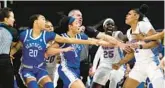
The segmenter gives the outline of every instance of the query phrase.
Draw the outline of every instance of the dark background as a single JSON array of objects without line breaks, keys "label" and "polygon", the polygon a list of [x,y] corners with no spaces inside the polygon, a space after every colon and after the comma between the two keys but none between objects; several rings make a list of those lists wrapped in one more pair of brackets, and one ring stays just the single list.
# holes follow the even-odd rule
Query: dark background
[{"label": "dark background", "polygon": [[[125,33],[126,31],[129,27],[124,23],[125,21],[125,17],[128,11],[132,8],[137,8],[141,6],[139,5],[146,4],[150,7],[147,17],[149,18],[155,29],[163,29],[164,27],[164,1],[118,1],[72,1],[14,1],[12,5],[9,1],[8,3],[8,7],[12,8],[14,10],[16,21],[16,26],[19,27],[23,26],[27,26],[28,20],[29,17],[34,14],[42,14],[56,26],[57,25],[59,20],[60,20],[60,16],[56,13],[59,12],[63,12],[67,15],[70,10],[75,9],[80,9],[83,14],[83,20],[84,18],[83,24],[86,25],[93,25],[106,18],[109,17],[113,18],[117,25],[119,29]],[[14,64],[15,72],[18,84],[20,87],[21,88],[25,88],[20,79],[18,73],[18,69],[20,65],[20,60],[18,57],[22,57],[18,55],[21,55],[21,50],[19,54],[18,52],[15,56],[17,56],[17,58],[18,59],[14,59]],[[82,69],[80,70],[84,73],[83,74],[81,73],[84,77],[88,75],[88,68],[89,70],[88,64],[83,64],[83,66],[82,67],[86,69]],[[58,84],[58,88],[62,88],[62,82],[59,82]],[[93,52],[89,54],[94,55],[96,54],[92,51],[97,51],[97,49],[95,50],[90,49],[92,50],[89,51]]]},{"label": "dark background", "polygon": [[128,28],[128,26],[124,23],[125,17],[128,11],[132,8],[136,8],[140,7],[141,4],[146,4],[150,7],[147,16],[149,18],[155,29],[160,29],[164,28],[164,1],[14,1],[11,5],[8,1],[8,7],[12,8],[13,9],[15,13],[16,23],[17,27],[23,26],[27,26],[28,19],[31,15],[36,14],[42,14],[48,19],[53,22],[54,25],[57,25],[60,18],[59,14],[58,16],[57,13],[58,12],[63,12],[67,15],[70,10],[75,9],[80,9],[83,14],[83,24],[86,25],[93,25],[97,23],[101,20],[106,18],[109,17],[113,18],[115,20],[117,27],[118,25],[119,30],[121,30],[125,33]]}]

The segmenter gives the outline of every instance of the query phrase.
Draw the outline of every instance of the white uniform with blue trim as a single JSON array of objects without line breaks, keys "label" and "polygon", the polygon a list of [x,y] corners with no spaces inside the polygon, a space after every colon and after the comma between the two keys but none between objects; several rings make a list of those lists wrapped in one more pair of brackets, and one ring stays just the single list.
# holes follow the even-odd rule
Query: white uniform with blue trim
[{"label": "white uniform with blue trim", "polygon": [[[104,47],[100,46],[97,51],[95,56],[93,64],[93,68],[92,71],[95,72],[93,80],[93,82],[103,85],[105,85],[108,80],[112,80],[110,81],[110,85],[109,88],[116,88],[118,82],[123,78],[124,74],[124,70],[123,66],[118,70],[113,70],[112,68],[112,64],[115,63],[119,62],[123,57],[123,53],[121,49],[113,47]],[[100,58],[100,62],[98,67],[96,71],[97,64],[99,60]]]},{"label": "white uniform with blue trim", "polygon": [[[129,75],[129,77],[138,81],[139,82],[145,82],[146,78],[149,77],[151,81],[152,82],[159,78],[163,77],[162,73],[160,69],[156,69],[157,67],[158,62],[159,64],[158,50],[156,46],[155,48],[149,49],[136,49],[134,54],[135,56],[136,62],[134,66]],[[136,29],[134,33],[138,34],[140,33],[144,35],[148,35],[147,34],[151,29],[153,29],[152,25],[148,22],[142,21],[140,21],[137,25]],[[134,40],[132,35],[131,34],[131,30],[130,28],[127,32],[127,36],[130,42],[136,42],[140,44],[140,43],[144,43],[145,42],[139,41]],[[153,82],[153,87],[156,88],[165,88],[161,85],[162,83],[161,78],[159,81],[161,82],[154,84]]]}]

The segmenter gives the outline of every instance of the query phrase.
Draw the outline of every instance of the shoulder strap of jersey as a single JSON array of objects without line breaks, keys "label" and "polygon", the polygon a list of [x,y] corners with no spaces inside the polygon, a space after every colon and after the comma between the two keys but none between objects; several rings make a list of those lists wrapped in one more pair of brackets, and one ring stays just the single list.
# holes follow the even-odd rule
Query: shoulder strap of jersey
[{"label": "shoulder strap of jersey", "polygon": [[[62,33],[64,34],[60,34],[62,35],[60,36],[67,37],[66,33]],[[63,48],[65,45],[65,43],[63,43],[60,48]]]},{"label": "shoulder strap of jersey", "polygon": [[25,42],[29,34],[30,29],[27,29],[26,32],[26,34],[23,42]]},{"label": "shoulder strap of jersey", "polygon": [[46,37],[45,34],[46,36],[46,31],[44,31],[42,37],[43,35],[43,40],[46,46],[47,43],[46,41]]},{"label": "shoulder strap of jersey", "polygon": [[77,34],[76,37],[78,39],[82,39],[81,36],[81,34]]}]

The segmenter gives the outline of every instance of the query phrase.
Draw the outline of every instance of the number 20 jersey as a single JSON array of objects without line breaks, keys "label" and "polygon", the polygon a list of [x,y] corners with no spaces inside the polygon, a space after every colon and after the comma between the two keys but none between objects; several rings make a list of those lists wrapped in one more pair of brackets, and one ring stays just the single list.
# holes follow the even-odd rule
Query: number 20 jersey
[{"label": "number 20 jersey", "polygon": [[42,31],[38,37],[37,38],[33,38],[32,35],[32,29],[28,29],[24,31],[20,34],[20,41],[22,42],[23,46],[22,52],[23,54],[22,59],[22,63],[26,65],[32,66],[36,66],[44,62],[45,60],[44,53],[45,55],[46,45],[49,41],[54,39],[55,38],[55,34],[54,32],[50,32]]}]

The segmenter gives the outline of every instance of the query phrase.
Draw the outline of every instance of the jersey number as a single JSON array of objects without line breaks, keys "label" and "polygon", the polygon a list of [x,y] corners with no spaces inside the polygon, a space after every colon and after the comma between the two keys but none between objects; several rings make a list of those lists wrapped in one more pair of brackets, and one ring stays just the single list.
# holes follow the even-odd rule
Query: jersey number
[{"label": "jersey number", "polygon": [[50,63],[54,62],[55,58],[55,56],[50,56],[49,58],[48,56],[47,62]]},{"label": "jersey number", "polygon": [[38,50],[29,49],[29,56],[32,57],[36,57],[38,54]]},{"label": "jersey number", "polygon": [[104,58],[113,58],[114,54],[113,51],[104,51]]}]

